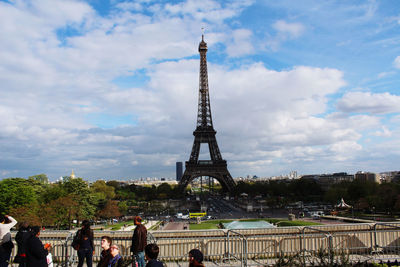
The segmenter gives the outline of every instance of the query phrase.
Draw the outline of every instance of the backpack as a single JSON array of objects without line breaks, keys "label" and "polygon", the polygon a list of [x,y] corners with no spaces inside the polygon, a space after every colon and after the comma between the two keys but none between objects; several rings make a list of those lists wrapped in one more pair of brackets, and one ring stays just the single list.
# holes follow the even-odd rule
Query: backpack
[{"label": "backpack", "polygon": [[75,250],[79,250],[80,246],[80,230],[78,230],[74,237],[72,242],[71,245]]}]

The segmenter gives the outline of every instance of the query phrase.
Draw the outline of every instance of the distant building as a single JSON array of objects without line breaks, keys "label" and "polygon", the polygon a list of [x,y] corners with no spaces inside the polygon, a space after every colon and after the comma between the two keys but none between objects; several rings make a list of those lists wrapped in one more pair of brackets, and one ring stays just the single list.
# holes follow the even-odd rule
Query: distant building
[{"label": "distant building", "polygon": [[380,173],[380,178],[381,182],[396,182],[400,181],[400,171],[390,171],[388,172],[384,172]]},{"label": "distant building", "polygon": [[70,177],[71,179],[75,179],[76,177],[73,170],[72,171]]},{"label": "distant building", "polygon": [[297,171],[291,171],[288,176],[289,179],[297,179],[298,177]]},{"label": "distant building", "polygon": [[182,177],[183,173],[183,163],[181,162],[176,162],[176,181],[180,181]]},{"label": "distant building", "polygon": [[308,175],[304,175],[300,178],[303,179],[314,179],[321,187],[321,188],[326,190],[330,188],[332,185],[340,183],[346,181],[350,182],[354,180],[354,175],[348,174],[345,172],[341,172],[339,173],[328,174]]},{"label": "distant building", "polygon": [[360,171],[355,174],[355,178],[356,180],[367,181],[371,181],[375,182],[380,183],[380,175],[376,173],[366,172],[362,172]]}]

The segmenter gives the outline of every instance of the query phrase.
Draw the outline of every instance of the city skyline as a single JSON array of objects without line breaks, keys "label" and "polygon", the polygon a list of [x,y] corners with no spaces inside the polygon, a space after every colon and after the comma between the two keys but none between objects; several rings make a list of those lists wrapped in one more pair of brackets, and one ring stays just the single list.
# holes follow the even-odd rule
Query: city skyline
[{"label": "city skyline", "polygon": [[276,176],[295,170],[300,174],[368,171],[379,172],[398,170],[400,150],[400,75],[400,2],[394,1],[209,1],[72,1],[45,0],[31,1],[0,1],[0,33],[3,37],[0,43],[0,179],[8,177],[26,177],[44,172],[52,179],[69,174],[72,169],[81,177],[93,179],[106,178],[175,177],[175,163],[189,160],[196,123],[199,80],[199,58],[197,50],[203,27],[208,49],[207,55],[211,108],[219,147],[233,177],[255,174],[259,176]]}]

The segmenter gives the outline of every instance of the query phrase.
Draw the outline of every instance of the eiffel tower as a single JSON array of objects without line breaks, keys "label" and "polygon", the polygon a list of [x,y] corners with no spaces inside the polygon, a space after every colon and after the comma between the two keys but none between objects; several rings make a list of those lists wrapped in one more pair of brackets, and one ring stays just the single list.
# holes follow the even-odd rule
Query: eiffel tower
[{"label": "eiffel tower", "polygon": [[[228,191],[231,192],[235,188],[235,183],[230,174],[227,168],[227,162],[223,160],[215,137],[216,133],[213,127],[211,112],[208,82],[207,61],[206,55],[207,51],[207,44],[204,40],[204,35],[202,35],[202,39],[199,45],[200,61],[199,88],[199,95],[198,110],[197,125],[196,129],[193,133],[194,137],[194,141],[189,161],[185,161],[185,171],[180,181],[179,186],[183,191],[192,180],[198,177],[205,176],[215,178],[222,186],[224,191]],[[208,144],[211,160],[199,160],[200,147],[202,143]]]}]

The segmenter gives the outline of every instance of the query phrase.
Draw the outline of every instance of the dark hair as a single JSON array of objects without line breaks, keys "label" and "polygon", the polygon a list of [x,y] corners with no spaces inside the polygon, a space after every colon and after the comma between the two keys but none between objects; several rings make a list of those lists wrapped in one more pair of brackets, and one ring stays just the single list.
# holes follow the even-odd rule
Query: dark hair
[{"label": "dark hair", "polygon": [[28,230],[29,228],[29,223],[25,221],[24,221],[19,224],[19,228],[17,229],[22,230]]},{"label": "dark hair", "polygon": [[0,214],[0,223],[4,222],[5,220],[5,216],[2,214]]},{"label": "dark hair", "polygon": [[107,236],[102,236],[101,239],[103,239],[107,240],[110,245],[112,244],[112,240],[111,237]]},{"label": "dark hair", "polygon": [[197,249],[193,249],[189,251],[189,255],[193,257],[196,262],[200,264],[201,262],[202,264],[203,259],[203,255],[201,251]]},{"label": "dark hair", "polygon": [[40,231],[40,227],[38,226],[32,226],[31,229],[32,234],[36,236]]},{"label": "dark hair", "polygon": [[82,223],[82,228],[81,235],[83,236],[87,236],[88,238],[91,234],[90,223],[88,220],[83,220]]},{"label": "dark hair", "polygon": [[145,253],[149,259],[157,259],[159,252],[159,247],[155,244],[147,244],[145,247]]}]

